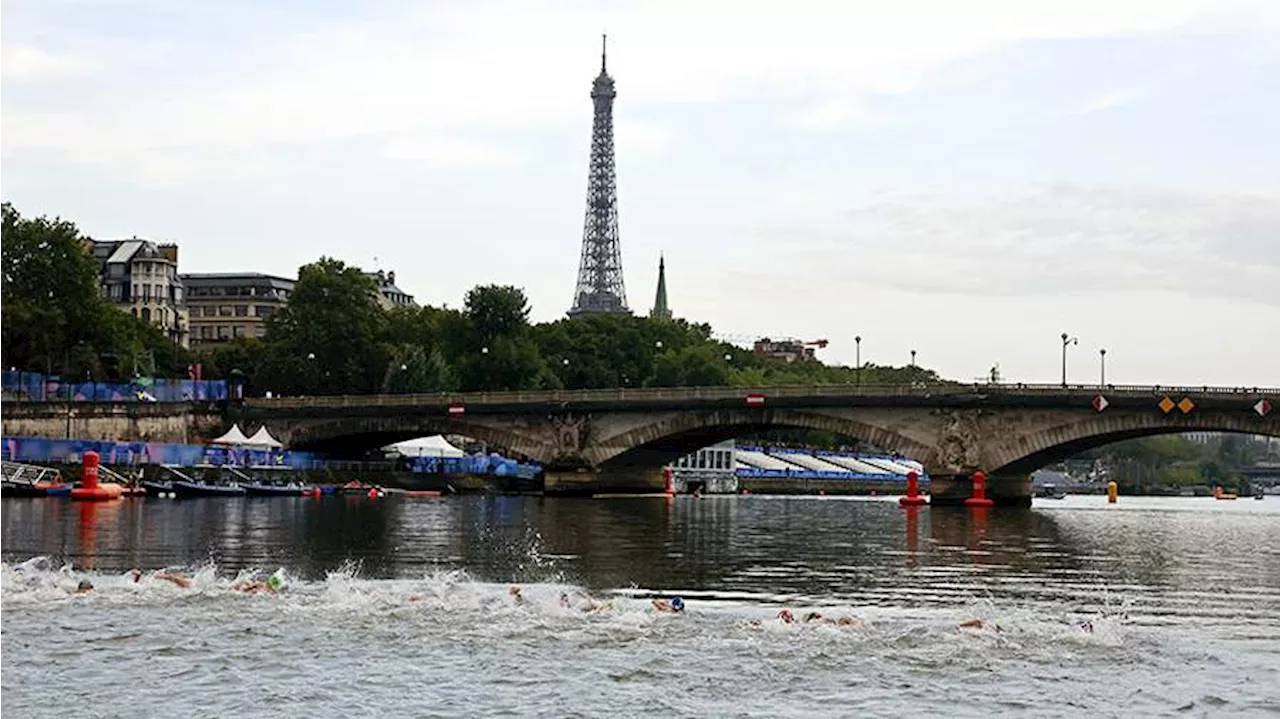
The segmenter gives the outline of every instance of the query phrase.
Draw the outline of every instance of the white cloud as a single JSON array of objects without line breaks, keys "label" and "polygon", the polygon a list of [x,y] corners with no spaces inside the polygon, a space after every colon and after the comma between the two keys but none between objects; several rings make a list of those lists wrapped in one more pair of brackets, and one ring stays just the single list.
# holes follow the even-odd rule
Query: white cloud
[{"label": "white cloud", "polygon": [[0,50],[0,74],[5,82],[27,83],[48,80],[59,77],[91,75],[99,69],[99,65],[86,57],[68,54],[53,53],[28,44],[6,42]]},{"label": "white cloud", "polygon": [[[1274,238],[1280,237],[1280,194],[1208,194],[1142,189],[1047,185],[1020,194],[985,198],[963,203],[939,197],[906,197],[863,205],[820,225],[771,230],[769,234],[793,249],[788,265],[842,268],[867,283],[900,286],[901,275],[914,278],[918,292],[974,295],[1043,296],[1097,292],[1169,292],[1201,297],[1240,298],[1280,306],[1280,255]],[[893,267],[894,272],[859,272],[859,267]]]},{"label": "white cloud", "polygon": [[457,137],[447,136],[427,136],[407,134],[390,137],[381,147],[382,156],[390,159],[414,161],[433,168],[494,167],[512,167],[522,165],[528,158],[519,151]]},{"label": "white cloud", "polygon": [[[185,50],[168,36],[153,40],[171,49],[166,59],[174,81],[132,86],[134,97],[107,97],[55,117],[5,103],[6,151],[58,150],[75,159],[110,159],[126,162],[139,151],[176,146],[237,149],[257,144],[319,142],[378,133],[507,130],[578,122],[589,112],[588,85],[594,66],[596,34],[601,26],[616,28],[609,68],[619,82],[619,122],[638,109],[678,102],[711,102],[754,92],[792,100],[810,108],[790,119],[813,128],[860,118],[859,92],[903,92],[916,86],[927,71],[946,62],[1028,38],[1084,36],[1146,31],[1183,24],[1214,4],[1201,0],[1128,3],[1071,1],[1028,3],[1009,0],[983,3],[921,2],[864,4],[832,2],[794,3],[781,13],[775,4],[706,2],[655,3],[603,11],[581,4],[546,6],[511,1],[418,8],[369,6],[384,14],[340,21],[243,47],[227,46],[222,56],[208,57],[207,45]],[[112,69],[122,73],[154,72],[155,54],[144,42],[127,44],[103,36],[94,50],[117,58]],[[74,66],[32,47],[18,45],[18,72],[29,75]]]}]

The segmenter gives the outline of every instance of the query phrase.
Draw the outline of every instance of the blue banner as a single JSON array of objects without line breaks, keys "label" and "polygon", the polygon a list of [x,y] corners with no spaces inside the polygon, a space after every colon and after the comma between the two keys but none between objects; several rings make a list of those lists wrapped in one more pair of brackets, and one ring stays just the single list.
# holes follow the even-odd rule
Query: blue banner
[{"label": "blue banner", "polygon": [[224,380],[163,379],[140,378],[130,383],[112,383],[88,381],[65,381],[56,375],[6,370],[2,374],[2,390],[14,399],[23,401],[94,402],[177,402],[226,400],[229,396],[228,383]]}]

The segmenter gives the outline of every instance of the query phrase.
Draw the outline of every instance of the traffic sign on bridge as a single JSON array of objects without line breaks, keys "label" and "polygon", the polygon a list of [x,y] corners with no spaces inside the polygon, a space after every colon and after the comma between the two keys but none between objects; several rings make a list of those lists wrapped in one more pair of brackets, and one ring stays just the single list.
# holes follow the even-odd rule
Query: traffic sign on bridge
[{"label": "traffic sign on bridge", "polygon": [[1108,400],[1102,395],[1100,394],[1095,396],[1092,402],[1092,406],[1096,411],[1101,412],[1106,409],[1109,404]]},{"label": "traffic sign on bridge", "polygon": [[1272,409],[1272,405],[1267,399],[1263,398],[1258,401],[1253,407],[1254,411],[1260,416],[1264,417],[1268,415]]}]

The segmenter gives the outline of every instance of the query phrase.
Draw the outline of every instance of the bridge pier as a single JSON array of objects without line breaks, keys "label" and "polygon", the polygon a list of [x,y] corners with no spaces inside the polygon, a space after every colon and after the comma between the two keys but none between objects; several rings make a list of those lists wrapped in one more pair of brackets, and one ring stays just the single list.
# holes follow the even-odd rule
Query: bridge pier
[{"label": "bridge pier", "polygon": [[[986,496],[994,501],[997,506],[1030,507],[1032,499],[1031,482],[1030,475],[1018,474],[1009,475],[988,475],[986,485]],[[967,473],[961,474],[930,474],[930,504],[936,506],[963,506],[964,500],[970,497],[972,493],[971,475]]]},{"label": "bridge pier", "polygon": [[594,469],[545,469],[544,474],[544,496],[589,496],[599,494],[660,494],[664,492],[665,484],[662,467],[616,466]]}]

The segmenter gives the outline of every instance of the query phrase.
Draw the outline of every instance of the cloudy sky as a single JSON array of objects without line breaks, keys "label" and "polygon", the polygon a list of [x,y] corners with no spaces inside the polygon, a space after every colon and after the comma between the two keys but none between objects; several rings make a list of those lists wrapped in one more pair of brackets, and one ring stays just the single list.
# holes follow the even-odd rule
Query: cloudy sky
[{"label": "cloudy sky", "polygon": [[1058,381],[1062,331],[1080,337],[1068,360],[1072,380],[1097,381],[1099,348],[1106,347],[1109,382],[1280,385],[1280,6],[1273,2],[1158,0],[951,2],[410,2],[6,0],[3,14],[2,194],[26,214],[62,214],[97,238],[137,236],[180,243],[183,271],[261,271],[289,275],[321,254],[397,272],[398,283],[425,303],[458,305],[469,286],[494,282],[526,287],[538,321],[561,316],[571,303],[580,247],[591,123],[590,84],[599,67],[599,34],[609,31],[609,70],[617,81],[616,126],[622,248],[630,306],[646,313],[653,302],[658,255],[665,252],[673,310],[736,338],[767,334],[830,339],[820,357],[852,364],[858,335],[864,361],[902,365],[916,348],[921,363],[954,378],[975,379],[996,363],[1010,381]]}]

